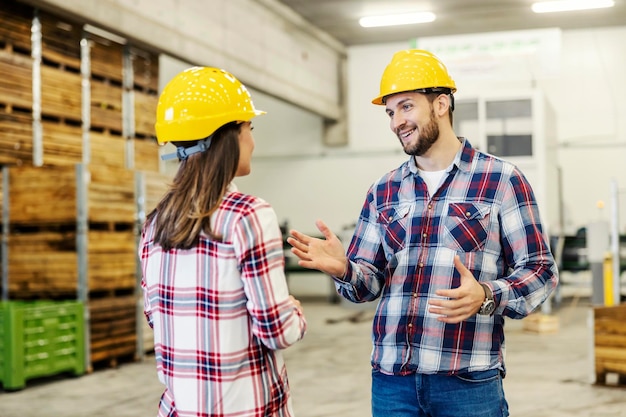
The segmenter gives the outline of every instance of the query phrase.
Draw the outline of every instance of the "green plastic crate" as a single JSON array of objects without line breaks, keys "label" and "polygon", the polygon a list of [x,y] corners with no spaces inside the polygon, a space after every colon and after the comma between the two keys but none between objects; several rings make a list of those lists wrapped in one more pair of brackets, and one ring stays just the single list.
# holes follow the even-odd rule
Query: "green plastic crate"
[{"label": "green plastic crate", "polygon": [[0,381],[5,390],[14,390],[24,388],[28,379],[55,375],[65,372],[71,372],[75,375],[85,374],[84,329],[83,306],[81,302],[34,301],[0,301]]}]

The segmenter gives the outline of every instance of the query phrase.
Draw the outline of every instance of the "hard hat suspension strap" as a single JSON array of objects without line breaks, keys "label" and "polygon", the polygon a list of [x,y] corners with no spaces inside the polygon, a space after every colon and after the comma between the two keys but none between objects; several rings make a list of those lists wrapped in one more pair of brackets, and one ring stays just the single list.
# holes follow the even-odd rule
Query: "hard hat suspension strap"
[{"label": "hard hat suspension strap", "polygon": [[192,154],[204,152],[209,149],[211,143],[212,135],[205,139],[198,141],[196,145],[187,148],[180,146],[176,148],[176,152],[160,156],[162,160],[170,160],[176,158],[180,161],[185,160]]}]

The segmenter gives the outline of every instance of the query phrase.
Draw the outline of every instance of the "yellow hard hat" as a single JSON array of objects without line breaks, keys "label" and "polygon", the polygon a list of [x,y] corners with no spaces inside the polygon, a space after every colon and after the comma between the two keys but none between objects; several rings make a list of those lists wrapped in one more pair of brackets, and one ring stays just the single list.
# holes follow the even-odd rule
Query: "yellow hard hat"
[{"label": "yellow hard hat", "polygon": [[179,73],[166,85],[161,94],[158,101],[155,127],[158,144],[175,141],[191,141],[204,139],[211,135],[220,127],[230,122],[239,121],[245,122],[266,112],[255,109],[250,95],[245,86],[230,73],[222,69],[210,67],[193,67]]},{"label": "yellow hard hat", "polygon": [[452,93],[456,92],[456,87],[455,83],[448,73],[447,69],[443,63],[433,54],[425,50],[413,49],[397,51],[385,69],[382,76],[380,84],[380,94],[372,100],[372,104],[383,105],[386,97],[396,93],[420,90],[438,89],[439,88],[448,89]]}]

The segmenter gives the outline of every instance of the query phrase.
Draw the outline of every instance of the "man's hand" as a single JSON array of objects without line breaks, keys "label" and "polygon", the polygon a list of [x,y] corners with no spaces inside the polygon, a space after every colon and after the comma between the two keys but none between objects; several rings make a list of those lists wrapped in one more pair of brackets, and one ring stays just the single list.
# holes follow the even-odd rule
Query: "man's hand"
[{"label": "man's hand", "polygon": [[298,264],[303,267],[311,269],[316,269],[329,275],[337,277],[343,277],[347,269],[347,259],[344,248],[341,242],[334,233],[333,234],[323,221],[319,220],[316,223],[317,229],[323,234],[324,239],[315,238],[299,232],[295,230],[290,230],[290,237],[286,240],[292,247],[291,252],[299,258]]},{"label": "man's hand", "polygon": [[447,323],[458,323],[475,315],[479,310],[485,298],[485,292],[473,275],[462,263],[459,256],[455,255],[454,262],[455,267],[460,274],[461,283],[459,287],[447,290],[437,290],[435,294],[448,299],[438,299],[434,298],[429,301],[429,312],[440,315],[437,320]]}]

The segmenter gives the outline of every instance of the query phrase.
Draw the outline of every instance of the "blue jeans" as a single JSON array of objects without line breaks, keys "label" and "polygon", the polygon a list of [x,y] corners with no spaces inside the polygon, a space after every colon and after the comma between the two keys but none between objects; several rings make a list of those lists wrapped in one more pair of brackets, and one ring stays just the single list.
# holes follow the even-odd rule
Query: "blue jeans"
[{"label": "blue jeans", "polygon": [[438,374],[413,374],[404,376],[387,375],[373,369],[372,374],[372,417],[509,417],[508,405],[505,399],[500,372],[495,370],[468,373],[451,376]]}]

